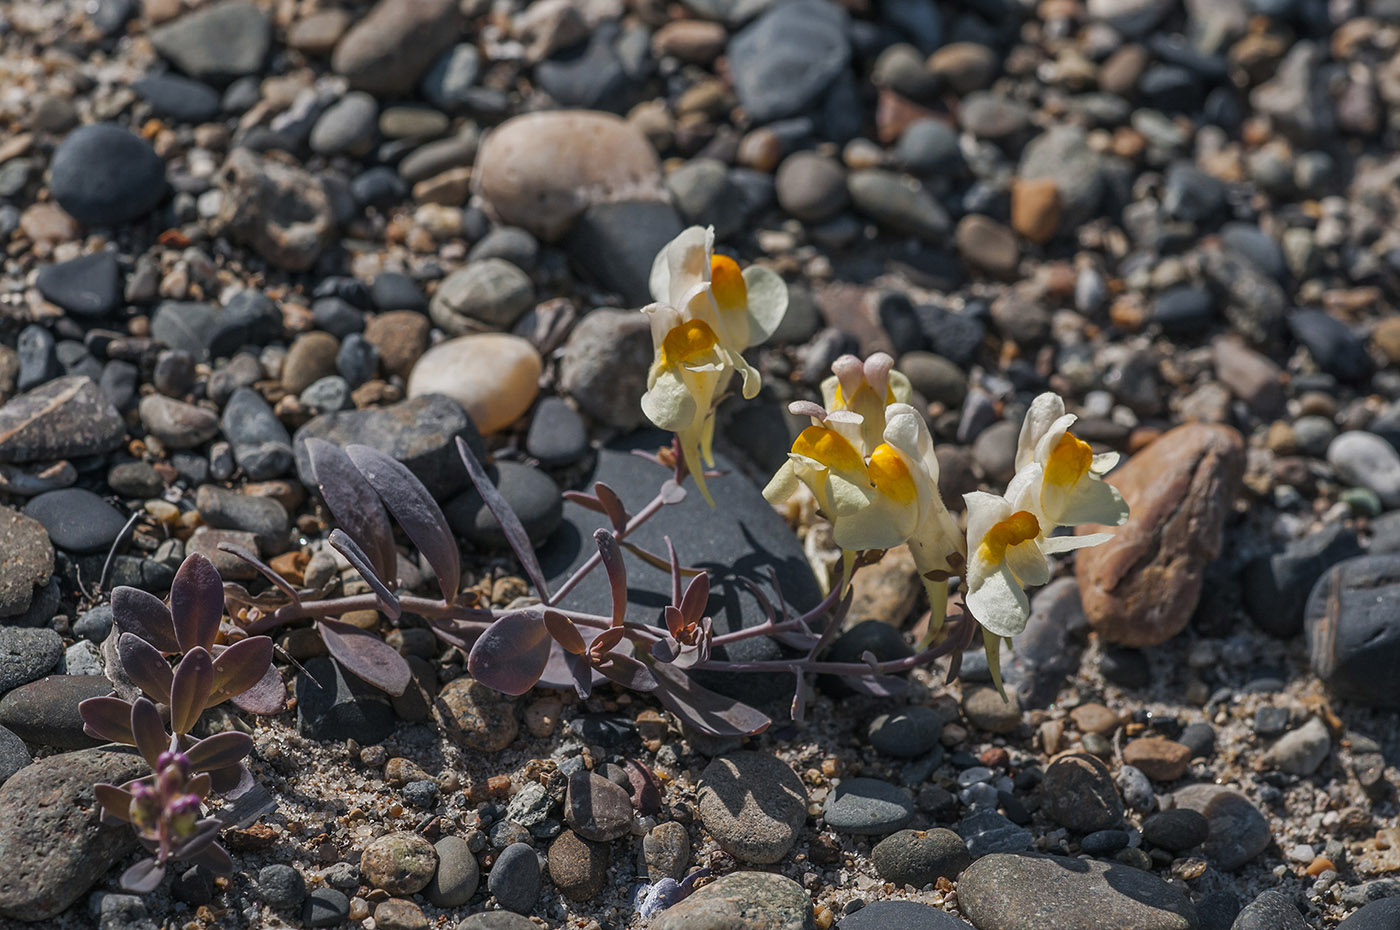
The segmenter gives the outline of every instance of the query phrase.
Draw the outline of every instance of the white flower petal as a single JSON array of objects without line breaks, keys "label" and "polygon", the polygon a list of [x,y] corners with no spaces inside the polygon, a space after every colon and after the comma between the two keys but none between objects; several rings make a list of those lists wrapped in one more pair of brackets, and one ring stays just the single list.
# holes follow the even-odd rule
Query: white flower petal
[{"label": "white flower petal", "polygon": [[1091,470],[1096,475],[1105,475],[1114,468],[1118,464],[1120,457],[1118,452],[1112,451],[1108,452],[1095,454],[1092,459]]},{"label": "white flower petal", "polygon": [[1034,450],[1034,460],[1043,464],[1047,464],[1051,455],[1057,447],[1064,436],[1078,418],[1072,414],[1066,414],[1053,422],[1041,437]]},{"label": "white flower petal", "polygon": [[641,403],[643,411],[650,421],[662,429],[677,432],[695,423],[699,409],[697,400],[682,379],[672,370],[660,369],[651,388],[642,396]]},{"label": "white flower petal", "polygon": [[936,491],[918,526],[908,541],[915,565],[921,575],[931,571],[952,572],[951,556],[955,553],[965,553],[965,543],[954,520]]},{"label": "white flower petal", "polygon": [[897,370],[891,370],[889,377],[889,389],[898,403],[909,403],[913,393],[912,386],[907,376]]},{"label": "white flower petal", "polygon": [[992,527],[997,523],[1009,517],[1014,512],[1010,503],[1000,496],[985,492],[977,491],[963,495],[967,511],[967,537],[970,560],[969,571],[971,571],[971,561],[975,561],[975,553]]},{"label": "white flower petal", "polygon": [[917,515],[876,493],[869,505],[849,515],[840,516],[833,520],[833,536],[837,545],[846,549],[888,549],[903,543],[912,531]]},{"label": "white flower petal", "polygon": [[1029,599],[1007,570],[1003,569],[985,579],[974,589],[970,589],[964,596],[965,605],[975,618],[985,629],[998,636],[1015,636],[1025,629],[1030,610]]},{"label": "white flower petal", "polygon": [[1054,392],[1047,392],[1037,396],[1028,409],[1019,435],[1015,463],[1017,470],[1023,468],[1035,455],[1036,449],[1042,437],[1054,421],[1065,415],[1064,401]]},{"label": "white flower petal", "polygon": [[1040,517],[1038,494],[1043,484],[1044,470],[1039,463],[1033,461],[1018,471],[1009,483],[1004,496],[1014,510],[1030,510]]},{"label": "white flower petal", "polygon": [[692,293],[698,283],[708,284],[710,277],[710,262],[713,246],[713,229],[693,226],[682,231],[664,250],[668,258],[668,275],[666,295],[665,300],[678,308],[686,307],[685,295]]},{"label": "white flower petal", "polygon": [[1113,533],[1097,533],[1095,534],[1055,536],[1040,540],[1041,550],[1047,554],[1055,554],[1095,546],[1115,538]]},{"label": "white flower petal", "polygon": [[788,302],[788,292],[786,284],[780,276],[769,269],[756,265],[751,265],[742,272],[747,292],[748,344],[757,345],[767,341],[780,324],[787,310]]},{"label": "white flower petal", "polygon": [[1008,546],[1005,555],[1006,565],[1023,587],[1034,587],[1047,583],[1051,576],[1051,568],[1040,546],[1032,539],[1022,543]]},{"label": "white flower petal", "polygon": [[771,504],[777,504],[787,501],[796,493],[800,482],[795,465],[790,461],[786,461],[777,471],[762,491],[764,498]]},{"label": "white flower petal", "polygon": [[1089,523],[1119,526],[1126,522],[1129,516],[1129,508],[1122,496],[1114,487],[1096,477],[1087,475],[1068,491],[1059,495],[1059,489],[1047,485],[1044,496],[1049,497],[1052,491],[1056,492],[1057,512],[1051,516],[1057,525],[1074,526]]}]

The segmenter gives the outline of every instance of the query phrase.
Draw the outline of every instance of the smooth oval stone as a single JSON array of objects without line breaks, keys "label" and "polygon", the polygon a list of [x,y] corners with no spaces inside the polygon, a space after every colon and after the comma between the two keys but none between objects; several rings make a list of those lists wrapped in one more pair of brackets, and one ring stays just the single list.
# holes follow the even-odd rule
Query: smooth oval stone
[{"label": "smooth oval stone", "polygon": [[813,106],[847,69],[851,53],[847,30],[850,23],[842,8],[811,0],[799,0],[770,9],[734,36],[728,46],[729,67],[736,95],[751,119],[760,124],[795,116]]},{"label": "smooth oval stone", "polygon": [[455,834],[444,837],[434,844],[438,860],[437,869],[424,892],[430,902],[439,907],[456,907],[466,904],[475,893],[479,885],[480,869],[476,858],[465,839]]},{"label": "smooth oval stone", "polygon": [[488,888],[502,908],[520,914],[527,914],[532,910],[541,890],[541,873],[538,856],[533,848],[524,843],[516,843],[509,846],[499,854],[488,877]]},{"label": "smooth oval stone", "polygon": [[23,463],[85,457],[110,451],[120,445],[126,432],[124,421],[98,384],[89,377],[79,375],[58,378],[11,399],[0,407],[0,462]]},{"label": "smooth oval stone", "polygon": [[398,97],[410,91],[439,55],[453,45],[460,33],[461,19],[457,4],[451,0],[381,0],[341,38],[330,61],[334,70],[349,79],[352,86],[382,97]]},{"label": "smooth oval stone", "polygon": [[101,743],[84,732],[82,719],[78,711],[78,704],[89,697],[104,696],[112,692],[111,682],[100,676],[51,675],[14,689],[0,699],[0,723],[30,744],[65,749],[80,749],[95,746]]},{"label": "smooth oval stone", "polygon": [[1330,443],[1327,452],[1327,460],[1342,481],[1373,490],[1386,508],[1400,508],[1400,455],[1390,443],[1375,434],[1362,431],[1349,431],[1341,434]]},{"label": "smooth oval stone", "polygon": [[155,113],[181,122],[198,123],[211,119],[220,111],[220,93],[208,84],[171,74],[149,75],[131,84],[132,89],[145,100]]},{"label": "smooth oval stone", "polygon": [[142,426],[170,449],[187,449],[196,447],[214,438],[219,432],[218,414],[210,409],[156,394],[149,394],[142,398],[138,406]]},{"label": "smooth oval stone", "polygon": [[436,850],[421,836],[412,832],[395,832],[376,838],[364,848],[360,868],[361,876],[373,887],[382,889],[394,895],[414,894],[426,887],[438,866]]},{"label": "smooth oval stone", "polygon": [[910,901],[889,900],[873,902],[841,919],[836,925],[837,930],[970,930],[969,925],[955,916],[926,904]]},{"label": "smooth oval stone", "polygon": [[549,243],[563,237],[577,216],[592,204],[626,200],[663,200],[667,197],[656,152],[637,128],[615,115],[587,111],[551,111],[516,116],[497,127],[483,141],[474,172],[482,194],[506,223],[525,228]]},{"label": "smooth oval stone", "polygon": [[1400,927],[1400,898],[1391,898],[1369,902],[1337,926],[1336,930],[1392,930],[1396,927]]},{"label": "smooth oval stone", "polygon": [[529,276],[504,258],[487,258],[470,263],[441,282],[430,303],[429,312],[433,321],[449,335],[460,336],[482,330],[509,330],[534,302],[534,288]]},{"label": "smooth oval stone", "polygon": [[980,930],[1036,930],[1053,927],[1057,930],[1098,930],[1105,927],[1131,927],[1135,930],[1196,930],[1198,923],[1194,906],[1181,892],[1153,874],[1124,865],[1032,853],[1003,853],[982,857],[963,872],[958,884],[960,907]]},{"label": "smooth oval stone", "polygon": [[53,573],[55,552],[46,530],[41,523],[14,510],[0,507],[0,552],[7,553],[0,563],[0,618],[4,618],[3,622],[12,622],[27,611]]},{"label": "smooth oval stone", "polygon": [[127,518],[95,493],[79,488],[66,488],[44,493],[33,498],[25,508],[25,514],[43,525],[57,548],[79,553],[103,552],[109,549],[126,524]]},{"label": "smooth oval stone", "polygon": [[937,745],[946,719],[928,705],[915,705],[896,712],[881,715],[871,722],[868,732],[870,743],[879,751],[898,758],[915,758],[929,752]]},{"label": "smooth oval stone", "polygon": [[224,409],[220,422],[223,434],[231,443],[235,459],[250,479],[256,481],[279,477],[290,471],[294,461],[290,437],[287,430],[261,395],[249,387],[240,387],[234,391]]},{"label": "smooth oval stone", "polygon": [[0,727],[0,785],[4,784],[8,779],[22,768],[30,764],[32,760],[29,750],[18,736],[4,727]]},{"label": "smooth oval stone", "polygon": [[104,250],[41,268],[35,280],[35,286],[46,299],[76,316],[96,318],[106,316],[119,308],[122,300],[122,286],[120,269],[114,252]]},{"label": "smooth oval stone", "polygon": [[569,777],[565,803],[565,819],[571,828],[584,839],[602,842],[616,839],[629,832],[632,822],[632,803],[627,791],[620,786],[593,772],[579,771]]},{"label": "smooth oval stone", "polygon": [[1313,669],[1335,694],[1363,705],[1385,708],[1400,708],[1400,699],[1391,676],[1400,659],[1400,627],[1395,620],[1400,598],[1400,553],[1384,553],[1346,559],[1327,571],[1315,584],[1306,606],[1305,621]]},{"label": "smooth oval stone", "polygon": [[904,828],[912,820],[914,813],[913,803],[906,791],[887,782],[869,778],[851,778],[844,780],[831,791],[824,806],[823,813],[827,826],[837,832],[867,835],[884,835]]},{"label": "smooth oval stone", "polygon": [[15,688],[38,679],[55,667],[63,654],[62,638],[52,629],[42,628],[37,629],[0,626],[0,694],[6,693]]},{"label": "smooth oval stone", "polygon": [[1272,836],[1267,818],[1244,796],[1223,786],[1205,784],[1189,786],[1178,790],[1172,796],[1177,808],[1198,811],[1209,821],[1209,831],[1203,846],[1204,854],[1224,871],[1233,871],[1258,856],[1270,843]]},{"label": "smooth oval stone", "polygon": [[872,859],[881,877],[898,885],[911,885],[918,888],[934,883],[940,878],[955,880],[971,861],[967,845],[954,831],[939,828],[931,830],[901,830],[880,841],[872,850]]},{"label": "smooth oval stone", "polygon": [[742,861],[762,865],[778,862],[792,848],[807,817],[807,791],[797,774],[784,762],[771,755],[755,752],[735,752],[713,759],[701,775],[698,796],[699,816],[705,827],[725,850]]},{"label": "smooth oval stone", "polygon": [[588,451],[589,441],[587,427],[581,415],[560,397],[545,397],[537,405],[531,419],[526,439],[526,450],[545,468],[564,466],[580,460]]},{"label": "smooth oval stone", "polygon": [[50,191],[60,206],[81,223],[104,226],[119,226],[143,217],[160,202],[167,190],[164,161],[144,139],[114,124],[97,123],[80,127],[69,133],[55,150],[50,169]]},{"label": "smooth oval stone", "polygon": [[[743,927],[747,930],[812,930],[812,902],[800,884],[784,876],[758,872],[737,872],[718,879],[664,910],[652,919],[651,930],[708,930]],[[735,923],[736,915],[742,915],[741,923]]]},{"label": "smooth oval stone", "polygon": [[1303,918],[1298,909],[1287,895],[1277,890],[1271,889],[1263,892],[1240,912],[1231,926],[1231,930],[1308,930],[1309,924]]},{"label": "smooth oval stone", "polygon": [[458,402],[482,434],[497,432],[512,424],[528,410],[538,393],[538,382],[544,368],[539,354],[529,342],[516,336],[496,333],[463,336],[448,340],[430,349],[419,358],[408,379],[407,391],[410,399],[432,394],[444,395]]}]

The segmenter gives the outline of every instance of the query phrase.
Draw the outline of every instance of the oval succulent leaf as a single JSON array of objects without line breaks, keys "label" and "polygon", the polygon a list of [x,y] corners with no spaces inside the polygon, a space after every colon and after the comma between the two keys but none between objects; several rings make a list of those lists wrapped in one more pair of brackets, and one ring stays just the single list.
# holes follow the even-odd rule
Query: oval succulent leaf
[{"label": "oval succulent leaf", "polygon": [[133,796],[129,791],[111,784],[99,783],[93,786],[95,796],[103,808],[104,815],[126,822],[131,822],[130,806]]},{"label": "oval succulent leaf", "polygon": [[317,622],[317,627],[331,655],[346,669],[366,682],[394,696],[402,695],[411,683],[412,672],[404,657],[377,636],[359,628],[328,617]]},{"label": "oval succulent leaf", "polygon": [[437,577],[443,597],[450,602],[455,600],[460,579],[460,564],[456,543],[439,506],[417,478],[407,467],[377,449],[362,445],[349,445],[344,451],[429,563]]},{"label": "oval succulent leaf", "polygon": [[175,846],[172,851],[174,856],[179,859],[188,859],[197,855],[215,841],[222,826],[222,822],[214,818],[206,818],[197,822],[194,833],[187,839]]},{"label": "oval succulent leaf", "polygon": [[222,581],[217,571],[207,558],[197,553],[186,558],[177,572],[171,588],[170,612],[174,622],[175,634],[181,649],[188,652],[196,647],[211,648],[217,635],[225,606]]},{"label": "oval succulent leaf", "polygon": [[543,616],[545,624],[550,634],[566,652],[576,655],[582,654],[587,648],[585,640],[575,624],[562,614],[554,610],[545,610]]},{"label": "oval succulent leaf", "polygon": [[534,548],[516,513],[489,479],[482,465],[462,438],[457,437],[457,448],[474,486],[500,526],[511,548],[543,601],[548,604],[552,599],[535,555]]},{"label": "oval succulent leaf", "polygon": [[330,533],[328,541],[337,551],[341,552],[375,593],[379,600],[381,610],[392,620],[396,620],[402,613],[397,597],[370,563],[369,558],[350,536],[338,528]]},{"label": "oval succulent leaf", "polygon": [[246,712],[261,715],[273,715],[281,712],[286,707],[286,686],[277,668],[270,664],[265,670],[261,679],[251,688],[228,698],[233,704]]},{"label": "oval succulent leaf", "polygon": [[213,842],[189,858],[191,862],[204,867],[217,875],[227,875],[232,873],[234,869],[233,863],[227,851],[217,842]]},{"label": "oval succulent leaf", "polygon": [[166,866],[154,859],[148,858],[137,862],[125,871],[120,879],[121,888],[136,894],[146,894],[155,890],[160,884],[166,874]]},{"label": "oval succulent leaf", "polygon": [[171,692],[171,722],[174,732],[183,734],[189,732],[206,708],[214,684],[214,665],[210,652],[197,645],[184,656],[174,670]]},{"label": "oval succulent leaf", "polygon": [[137,745],[131,726],[132,707],[128,702],[116,697],[104,696],[86,699],[79,703],[79,710],[84,723],[84,732],[96,739],[127,745]]},{"label": "oval succulent leaf", "polygon": [[695,576],[687,587],[679,606],[684,621],[688,623],[698,623],[703,617],[709,600],[710,588],[709,578],[707,572]]},{"label": "oval succulent leaf", "polygon": [[594,536],[610,585],[612,601],[612,624],[620,627],[625,616],[627,603],[627,577],[620,547],[615,536],[603,528],[595,531]]},{"label": "oval succulent leaf", "polygon": [[609,486],[602,482],[596,482],[594,486],[594,492],[615,530],[621,533],[626,526],[629,516],[623,503],[615,491]]},{"label": "oval succulent leaf", "polygon": [[715,736],[740,736],[761,733],[771,725],[771,719],[753,707],[723,696],[700,685],[684,672],[667,665],[656,665],[652,670],[659,686],[652,692],[664,706],[687,724],[704,733]]},{"label": "oval succulent leaf", "polygon": [[111,602],[115,627],[122,631],[133,633],[146,641],[163,653],[171,653],[183,651],[175,634],[171,612],[164,602],[150,593],[128,586],[118,586],[113,590]]},{"label": "oval succulent leaf", "polygon": [[468,656],[468,667],[473,677],[496,690],[509,695],[522,695],[538,682],[549,660],[553,638],[545,622],[543,611],[532,608],[509,613],[496,620],[477,640]]},{"label": "oval succulent leaf", "polygon": [[253,741],[251,736],[237,731],[230,731],[213,735],[198,742],[185,752],[193,771],[204,772],[237,764],[252,751]]},{"label": "oval succulent leaf", "polygon": [[396,554],[391,523],[380,498],[345,452],[338,446],[320,438],[309,438],[306,442],[312,472],[322,496],[338,524],[367,554],[376,574],[390,583],[396,582]]},{"label": "oval succulent leaf", "polygon": [[659,683],[647,665],[633,658],[611,653],[603,662],[596,666],[601,673],[613,681],[631,690],[646,692],[655,690]]},{"label": "oval succulent leaf", "polygon": [[245,692],[259,684],[267,673],[273,660],[274,648],[272,640],[266,636],[253,636],[218,651],[214,658],[214,680],[209,702],[211,706]]},{"label": "oval succulent leaf", "polygon": [[163,653],[135,634],[123,631],[118,640],[118,656],[123,670],[129,679],[151,698],[162,703],[169,703],[173,676],[171,668]]},{"label": "oval succulent leaf", "polygon": [[159,712],[154,703],[145,698],[140,698],[132,704],[130,712],[130,725],[136,747],[153,770],[157,768],[160,755],[169,748],[170,740]]}]

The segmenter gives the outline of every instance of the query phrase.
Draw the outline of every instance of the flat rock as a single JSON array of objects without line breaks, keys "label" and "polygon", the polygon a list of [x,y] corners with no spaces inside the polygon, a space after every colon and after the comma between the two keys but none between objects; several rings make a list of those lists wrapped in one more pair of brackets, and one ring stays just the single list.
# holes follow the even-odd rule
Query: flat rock
[{"label": "flat rock", "polygon": [[1200,597],[1206,565],[1221,551],[1224,522],[1241,484],[1244,466],[1244,441],[1231,427],[1194,423],[1175,428],[1132,457],[1128,463],[1110,475],[1108,481],[1121,492],[1132,510],[1128,523],[1115,529],[1091,525],[1079,527],[1077,533],[1112,531],[1112,540],[1079,553],[1075,563],[1083,605],[1091,627],[1108,641],[1131,646],[1152,646],[1165,642],[1187,625]]},{"label": "flat rock", "polygon": [[405,95],[431,66],[438,55],[452,46],[461,31],[461,17],[455,0],[381,0],[353,26],[336,45],[331,61],[332,69],[349,79],[352,86],[382,97]]},{"label": "flat rock", "polygon": [[1365,705],[1386,708],[1400,708],[1400,694],[1394,684],[1395,669],[1400,666],[1400,577],[1400,553],[1389,553],[1345,559],[1327,571],[1316,583],[1306,604],[1305,623],[1313,669],[1337,696]]},{"label": "flat rock", "polygon": [[63,654],[62,638],[53,629],[0,626],[0,694],[6,693],[15,688],[36,680],[54,668]]},{"label": "flat rock", "polygon": [[157,52],[192,77],[224,85],[239,77],[256,74],[261,68],[270,46],[271,25],[265,13],[252,0],[225,0],[187,14],[150,32],[150,39]]},{"label": "flat rock", "polygon": [[714,758],[702,773],[698,795],[698,811],[702,823],[720,845],[735,858],[752,864],[767,865],[780,861],[793,846],[807,817],[808,794],[801,780],[786,763],[768,754],[756,752],[736,752]]},{"label": "flat rock", "polygon": [[50,168],[50,190],[58,204],[76,220],[90,225],[119,226],[141,218],[152,211],[166,194],[165,163],[146,140],[113,123],[95,123],[80,127],[69,133],[55,150]]},{"label": "flat rock", "polygon": [[95,455],[109,451],[120,445],[126,433],[125,423],[95,381],[85,375],[59,377],[12,399],[0,407],[0,463],[25,463]]},{"label": "flat rock", "polygon": [[839,7],[810,0],[800,0],[771,9],[733,37],[727,50],[735,91],[750,118],[759,123],[795,116],[814,105],[848,67],[851,52],[846,33],[847,18]]},{"label": "flat rock", "polygon": [[25,508],[25,515],[42,524],[57,549],[78,553],[106,552],[126,525],[127,517],[98,495],[81,488],[66,488],[44,493],[33,498]]},{"label": "flat rock", "polygon": [[664,910],[652,920],[651,930],[816,930],[811,901],[801,885],[791,879],[778,875],[756,872],[738,872],[723,877],[695,892],[680,902]]},{"label": "flat rock", "polygon": [[35,286],[46,299],[78,317],[99,318],[109,315],[120,306],[122,294],[121,272],[114,252],[104,250],[41,268],[35,280]]},{"label": "flat rock", "polygon": [[1270,843],[1272,836],[1268,820],[1245,796],[1223,786],[1204,784],[1189,786],[1178,790],[1172,795],[1176,807],[1194,810],[1204,815],[1209,822],[1209,832],[1203,847],[1205,854],[1223,870],[1233,871],[1258,856]]},{"label": "flat rock", "polygon": [[24,614],[34,597],[35,589],[47,583],[54,569],[54,551],[47,532],[39,522],[17,511],[0,506],[0,553],[5,553],[0,559],[0,619]]},{"label": "flat rock", "polygon": [[620,201],[667,199],[656,153],[639,130],[614,114],[586,111],[548,111],[517,116],[501,124],[485,138],[476,161],[474,179],[480,192],[505,223],[526,229],[548,242],[563,237],[580,213],[591,205]]},{"label": "flat rock", "polygon": [[341,446],[357,443],[375,447],[408,467],[437,499],[442,500],[468,486],[469,480],[455,445],[456,437],[463,437],[482,461],[486,456],[480,435],[469,416],[455,400],[440,394],[427,394],[384,407],[341,411],[316,416],[298,429],[292,438],[298,476],[308,488],[315,488],[305,441],[312,437],[321,438]]},{"label": "flat rock", "polygon": [[836,925],[837,930],[969,930],[969,925],[958,917],[925,904],[912,901],[889,900],[869,903],[859,910],[842,918]]},{"label": "flat rock", "polygon": [[903,829],[913,819],[914,811],[912,800],[904,789],[881,780],[861,777],[844,779],[829,793],[823,809],[823,814],[827,827],[838,832],[865,835],[884,835]]},{"label": "flat rock", "polygon": [[1110,927],[1138,930],[1196,930],[1199,924],[1194,906],[1181,892],[1152,874],[1126,865],[1031,853],[992,854],[977,860],[964,872],[957,885],[960,907],[978,930],[1101,930]]},{"label": "flat rock", "polygon": [[0,860],[7,864],[0,882],[0,914],[16,920],[35,921],[54,917],[69,907],[121,857],[137,844],[128,824],[101,824],[92,786],[96,781],[119,784],[150,771],[144,761],[135,753],[86,750],[47,757],[25,767],[0,786]]}]

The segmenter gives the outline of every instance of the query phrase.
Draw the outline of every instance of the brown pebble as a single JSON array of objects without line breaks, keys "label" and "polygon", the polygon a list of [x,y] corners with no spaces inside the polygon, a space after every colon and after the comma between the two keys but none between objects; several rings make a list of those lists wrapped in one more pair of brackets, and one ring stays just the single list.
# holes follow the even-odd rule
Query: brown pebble
[{"label": "brown pebble", "polygon": [[1153,781],[1173,781],[1182,777],[1189,766],[1191,750],[1183,744],[1160,737],[1146,737],[1133,740],[1124,747],[1122,755],[1124,763],[1137,767]]}]

